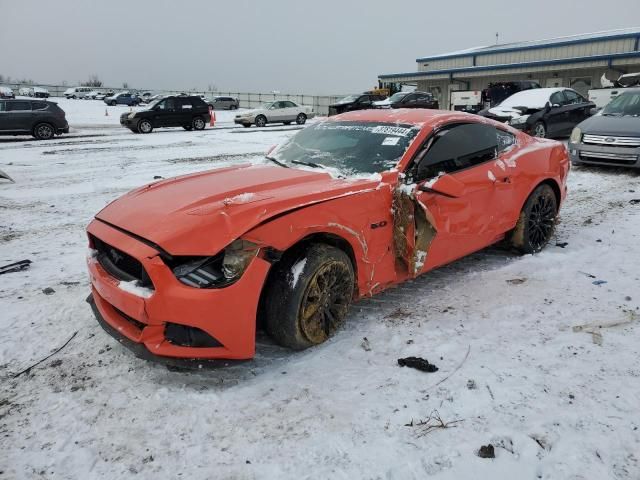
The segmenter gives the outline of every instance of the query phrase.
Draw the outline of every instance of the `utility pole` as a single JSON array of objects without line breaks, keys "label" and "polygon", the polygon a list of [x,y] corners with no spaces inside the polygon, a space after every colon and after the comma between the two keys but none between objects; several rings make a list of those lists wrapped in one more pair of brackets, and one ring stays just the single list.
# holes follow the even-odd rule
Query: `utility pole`
[{"label": "utility pole", "polygon": [[496,32],[495,37],[496,35],[496,45],[498,45],[499,41],[499,32]]}]

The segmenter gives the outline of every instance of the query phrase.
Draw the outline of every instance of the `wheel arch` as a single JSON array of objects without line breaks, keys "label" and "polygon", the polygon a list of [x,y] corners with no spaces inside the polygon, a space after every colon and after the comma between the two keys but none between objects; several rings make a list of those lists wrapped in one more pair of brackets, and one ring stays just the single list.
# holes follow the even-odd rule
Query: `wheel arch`
[{"label": "wheel arch", "polygon": [[559,210],[562,199],[561,189],[557,181],[553,178],[546,178],[535,185],[528,193],[522,204],[521,210],[524,206],[524,205],[531,195],[539,186],[544,185],[549,185],[552,189],[554,193],[556,199],[556,203],[558,210]]},{"label": "wheel arch", "polygon": [[350,259],[354,274],[354,297],[359,297],[358,274],[358,264],[353,247],[349,241],[343,237],[335,233],[323,231],[321,232],[313,232],[297,240],[285,249],[278,252],[278,256],[277,260],[273,261],[261,289],[256,317],[257,326],[264,325],[265,311],[265,303],[269,290],[273,275],[278,274],[275,265],[282,261],[289,260],[293,257],[300,255],[309,245],[316,244],[323,244],[332,246],[344,252]]}]

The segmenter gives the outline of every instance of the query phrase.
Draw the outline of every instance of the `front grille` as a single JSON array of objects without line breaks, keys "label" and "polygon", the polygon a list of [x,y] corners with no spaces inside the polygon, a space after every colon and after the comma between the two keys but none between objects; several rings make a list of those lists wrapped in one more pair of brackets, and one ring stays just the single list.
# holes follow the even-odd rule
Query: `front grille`
[{"label": "front grille", "polygon": [[583,137],[583,143],[588,144],[605,145],[625,147],[640,147],[640,137],[628,137],[616,136],[594,135],[585,134]]},{"label": "front grille", "polygon": [[140,261],[120,250],[91,235],[92,242],[94,247],[98,252],[97,259],[100,264],[109,274],[118,279],[124,281],[130,281],[137,280],[141,286],[153,289],[153,285],[146,271]]},{"label": "front grille", "polygon": [[580,158],[587,161],[594,162],[613,163],[623,165],[631,165],[636,163],[638,159],[638,155],[619,153],[591,152],[586,151],[580,151]]}]

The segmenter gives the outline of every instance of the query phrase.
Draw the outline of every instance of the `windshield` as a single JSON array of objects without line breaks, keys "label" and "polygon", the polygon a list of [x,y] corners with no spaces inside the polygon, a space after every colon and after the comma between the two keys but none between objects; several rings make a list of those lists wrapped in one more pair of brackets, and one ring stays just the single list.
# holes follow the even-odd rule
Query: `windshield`
[{"label": "windshield", "polygon": [[632,92],[625,92],[617,96],[608,104],[604,108],[602,112],[603,115],[621,116],[640,116],[640,89]]},{"label": "windshield", "polygon": [[156,99],[148,104],[147,108],[150,109],[154,108],[159,103],[165,98],[161,96]]},{"label": "windshield", "polygon": [[394,168],[419,131],[418,127],[404,124],[369,122],[343,122],[327,121],[310,126],[299,132],[286,143],[271,154],[271,158],[285,165],[295,167],[298,163],[318,168],[335,169],[345,176],[378,173]]},{"label": "windshield", "polygon": [[409,92],[398,92],[388,98],[388,100],[390,103],[397,102],[403,99]]},{"label": "windshield", "polygon": [[338,101],[337,104],[350,103],[354,102],[361,96],[359,95],[352,95],[345,97]]}]

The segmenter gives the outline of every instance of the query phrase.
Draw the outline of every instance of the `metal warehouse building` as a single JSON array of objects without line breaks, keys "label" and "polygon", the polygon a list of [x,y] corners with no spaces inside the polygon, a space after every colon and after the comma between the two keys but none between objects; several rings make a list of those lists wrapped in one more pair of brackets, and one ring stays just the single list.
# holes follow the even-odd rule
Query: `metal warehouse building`
[{"label": "metal warehouse building", "polygon": [[611,80],[624,73],[640,72],[640,27],[557,38],[480,47],[416,59],[418,70],[414,72],[379,75],[379,81],[384,86],[415,85],[418,90],[432,92],[438,99],[442,108],[449,107],[451,90],[482,90],[491,82],[522,80],[534,80],[544,87],[564,86],[573,88],[586,96],[588,89],[601,87],[600,80],[604,73]]}]

